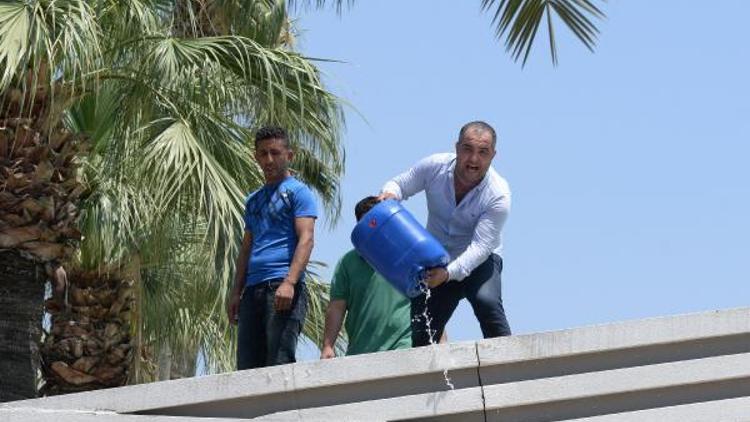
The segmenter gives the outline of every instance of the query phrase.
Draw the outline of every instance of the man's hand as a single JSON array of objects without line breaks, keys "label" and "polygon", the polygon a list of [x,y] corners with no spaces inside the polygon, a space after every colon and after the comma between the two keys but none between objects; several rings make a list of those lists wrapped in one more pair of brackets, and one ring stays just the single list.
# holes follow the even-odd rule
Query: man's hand
[{"label": "man's hand", "polygon": [[448,281],[449,276],[446,268],[442,267],[437,267],[426,270],[426,277],[425,281],[429,288],[434,288]]},{"label": "man's hand", "polygon": [[389,192],[382,192],[381,194],[377,196],[377,198],[378,202],[389,199],[393,199],[398,200],[400,199],[393,193]]},{"label": "man's hand", "polygon": [[333,347],[329,346],[324,346],[321,352],[320,359],[330,359],[335,357],[335,353]]},{"label": "man's hand", "polygon": [[295,289],[295,285],[291,282],[285,279],[278,287],[275,292],[274,309],[277,311],[285,311],[291,308],[292,301],[294,296]]},{"label": "man's hand", "polygon": [[230,324],[234,325],[237,324],[238,319],[239,309],[241,298],[241,291],[233,290],[228,302],[227,307],[227,314]]}]

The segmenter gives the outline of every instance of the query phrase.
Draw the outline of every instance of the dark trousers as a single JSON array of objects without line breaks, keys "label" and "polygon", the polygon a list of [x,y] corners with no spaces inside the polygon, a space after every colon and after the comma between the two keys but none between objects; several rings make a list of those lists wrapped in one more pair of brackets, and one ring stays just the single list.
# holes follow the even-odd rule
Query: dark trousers
[{"label": "dark trousers", "polygon": [[479,322],[484,338],[507,336],[512,333],[506,318],[501,295],[501,274],[503,265],[502,258],[495,254],[491,254],[487,260],[481,264],[467,277],[461,281],[449,281],[431,290],[429,299],[426,305],[430,329],[428,333],[426,319],[424,315],[426,295],[423,294],[412,299],[411,313],[412,319],[412,343],[414,347],[431,344],[430,337],[437,343],[440,338],[448,321],[452,315],[461,299],[465,297],[470,303]]},{"label": "dark trousers", "polygon": [[274,310],[274,300],[276,289],[281,283],[282,279],[275,279],[252,286],[247,286],[243,292],[239,310],[238,333],[237,366],[238,370],[262,367],[296,362],[295,356],[298,338],[302,328],[307,310],[307,299],[306,288],[303,283],[296,284],[294,296],[290,310],[278,312]]}]

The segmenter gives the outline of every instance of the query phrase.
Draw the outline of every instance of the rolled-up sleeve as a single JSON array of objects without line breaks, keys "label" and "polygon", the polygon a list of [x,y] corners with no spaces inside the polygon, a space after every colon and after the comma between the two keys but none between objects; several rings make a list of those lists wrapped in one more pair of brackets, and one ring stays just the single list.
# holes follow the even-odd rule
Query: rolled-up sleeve
[{"label": "rolled-up sleeve", "polygon": [[465,278],[476,268],[486,260],[489,256],[501,244],[501,231],[510,211],[510,196],[504,196],[495,200],[481,215],[477,223],[472,240],[466,250],[450,263],[447,268],[449,280],[455,280],[459,281]]},{"label": "rolled-up sleeve", "polygon": [[440,164],[434,159],[434,155],[421,160],[412,167],[385,183],[381,190],[382,193],[392,193],[400,200],[405,200],[426,188],[429,177],[434,173],[434,168]]}]

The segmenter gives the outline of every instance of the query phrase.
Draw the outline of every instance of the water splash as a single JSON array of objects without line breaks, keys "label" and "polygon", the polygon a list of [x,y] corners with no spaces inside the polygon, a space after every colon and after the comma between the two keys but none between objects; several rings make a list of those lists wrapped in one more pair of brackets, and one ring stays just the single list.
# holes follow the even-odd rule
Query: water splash
[{"label": "water splash", "polygon": [[[435,334],[437,334],[437,331],[432,329],[431,325],[432,321],[432,318],[429,314],[427,305],[431,296],[431,289],[421,280],[420,284],[422,292],[425,294],[425,302],[424,309],[421,316],[424,318],[426,330],[427,332],[430,344],[433,347],[438,344],[435,340]],[[455,387],[451,380],[448,374],[448,370],[446,367],[443,371],[443,375],[447,386],[452,390],[455,390]]]},{"label": "water splash", "polygon": [[430,344],[434,346],[436,344],[434,338],[434,333],[431,327],[432,318],[429,314],[428,309],[428,303],[431,296],[431,290],[424,285],[423,290],[425,297],[425,302],[424,309],[422,313],[422,318],[424,318],[426,330],[427,332]]},{"label": "water splash", "polygon": [[455,390],[455,387],[451,380],[451,379],[448,374],[448,370],[447,368],[443,370],[443,372],[444,378],[446,382],[446,384],[451,390]]}]

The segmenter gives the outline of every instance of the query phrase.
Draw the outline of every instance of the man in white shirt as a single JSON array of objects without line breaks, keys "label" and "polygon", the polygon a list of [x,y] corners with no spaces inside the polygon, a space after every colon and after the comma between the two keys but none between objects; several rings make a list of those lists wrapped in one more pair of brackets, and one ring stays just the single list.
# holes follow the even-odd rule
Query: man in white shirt
[{"label": "man in white shirt", "polygon": [[[424,293],[412,300],[412,342],[414,347],[426,345],[440,338],[448,321],[461,299],[465,297],[471,304],[485,338],[510,335],[511,331],[506,318],[501,297],[502,245],[501,230],[510,210],[511,194],[508,184],[490,165],[496,153],[496,133],[490,125],[481,121],[474,121],[462,126],[454,153],[436,154],[419,161],[416,165],[387,182],[383,187],[379,198],[403,200],[425,190],[428,208],[427,230],[446,248],[452,259],[447,268],[428,269],[426,281],[431,290],[429,301]],[[428,312],[430,333],[424,315],[425,306]]]}]

